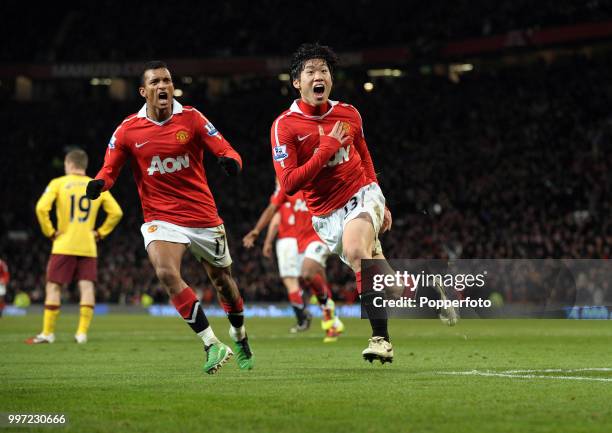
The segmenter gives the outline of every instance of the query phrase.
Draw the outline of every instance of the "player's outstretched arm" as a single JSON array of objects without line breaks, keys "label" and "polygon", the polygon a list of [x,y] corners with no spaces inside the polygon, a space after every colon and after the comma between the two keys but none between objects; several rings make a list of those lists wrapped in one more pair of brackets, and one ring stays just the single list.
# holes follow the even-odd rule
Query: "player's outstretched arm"
[{"label": "player's outstretched arm", "polygon": [[[362,137],[355,141],[355,147],[361,158],[361,164],[366,177],[369,181],[378,183],[378,181],[373,164],[365,139]],[[385,207],[383,223],[380,230],[381,233],[391,230],[392,224],[392,218],[390,210],[386,207]]]},{"label": "player's outstretched arm", "polygon": [[354,111],[354,119],[359,126],[359,133],[354,142],[354,146],[360,157],[361,161],[361,165],[364,171],[366,178],[371,182],[377,182],[377,178],[372,159],[366,142],[361,115],[355,107],[352,107]]},{"label": "player's outstretched arm", "polygon": [[330,133],[325,135],[322,127],[319,126],[320,143],[316,153],[302,166],[297,167],[297,157],[293,141],[293,137],[289,131],[282,128],[279,124],[281,119],[277,119],[272,129],[272,141],[274,165],[279,182],[288,195],[296,194],[303,186],[307,182],[317,175],[324,165],[338,150],[348,139],[348,135],[340,121],[336,122]]},{"label": "player's outstretched arm", "polygon": [[197,123],[197,128],[199,139],[205,149],[217,157],[217,161],[225,173],[229,176],[236,176],[242,171],[242,159],[238,153],[224,137],[203,114],[195,110],[196,115],[194,119]]},{"label": "player's outstretched arm", "polygon": [[281,218],[280,212],[276,212],[270,222],[264,243],[262,251],[264,257],[268,258],[272,257],[273,246],[274,240],[277,236]]},{"label": "player's outstretched arm", "polygon": [[269,224],[276,212],[278,207],[275,203],[270,203],[262,213],[259,218],[254,228],[245,235],[243,239],[243,246],[247,248],[253,247],[256,240],[263,229]]},{"label": "player's outstretched arm", "polygon": [[103,166],[96,175],[94,180],[90,181],[87,186],[86,193],[87,197],[93,200],[97,199],[103,191],[111,189],[119,175],[123,166],[127,160],[129,155],[127,147],[124,143],[124,122],[115,131],[109,143],[105,154]]},{"label": "player's outstretched arm", "polygon": [[378,183],[377,177],[368,147],[364,137],[360,137],[359,139],[355,140],[355,148],[359,154],[361,159],[361,164],[364,171],[366,177],[370,182],[374,182]]}]

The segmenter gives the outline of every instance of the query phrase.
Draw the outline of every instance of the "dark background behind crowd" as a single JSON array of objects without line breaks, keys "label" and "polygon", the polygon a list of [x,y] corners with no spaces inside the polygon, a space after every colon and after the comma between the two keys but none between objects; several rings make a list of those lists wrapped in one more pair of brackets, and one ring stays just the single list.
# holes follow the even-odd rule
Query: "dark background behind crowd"
[{"label": "dark background behind crowd", "polygon": [[[366,67],[337,70],[332,98],[350,102],[360,110],[370,151],[394,220],[393,230],[381,237],[387,258],[609,258],[612,239],[610,208],[612,125],[612,51],[603,49],[593,52],[576,50],[546,61],[540,57],[509,64],[489,60],[451,80],[449,76],[423,72],[418,63],[402,69],[402,76],[376,79],[372,91],[365,91]],[[321,6],[300,5],[294,12],[275,19],[266,14],[274,2],[252,3],[241,9],[236,2],[212,2],[196,14],[186,6],[168,7],[167,36],[139,37],[129,25],[132,16],[156,29],[159,10],[149,11],[125,4],[119,11],[106,1],[67,13],[58,10],[21,40],[21,45],[2,44],[0,59],[5,62],[94,61],[241,55],[287,55],[302,41],[317,39],[341,51],[402,44],[419,48],[424,57],[438,44],[456,38],[479,37],[523,27],[542,27],[611,18],[610,1],[479,2],[484,9],[473,14],[474,2],[419,2],[394,14],[397,4],[363,0],[356,2],[331,2],[322,9],[338,20],[314,33],[304,28],[308,17],[320,15]],[[108,140],[120,120],[141,107],[134,78],[134,99],[114,101],[84,81],[65,80],[46,87],[46,94],[29,102],[14,102],[5,86],[0,85],[0,115],[5,125],[2,145],[0,255],[10,266],[9,299],[22,290],[38,301],[43,300],[45,267],[51,243],[41,235],[33,208],[50,179],[63,174],[63,155],[68,146],[80,146],[90,154],[89,175],[94,176],[101,165]],[[242,155],[245,169],[239,179],[225,177],[213,159],[207,160],[206,174],[229,235],[234,274],[247,300],[274,301],[286,299],[274,263],[261,256],[263,234],[256,249],[244,250],[240,239],[252,227],[274,188],[274,175],[270,156],[269,129],[276,116],[290,105],[294,93],[275,77],[228,78],[222,96],[212,94],[205,81],[193,80],[179,101],[202,111]],[[126,214],[111,237],[99,244],[98,302],[137,303],[144,292],[160,303],[166,300],[146,256],[139,230],[143,215],[128,165],[112,191]],[[328,275],[337,297],[350,302],[355,300],[353,276],[337,259],[329,259]],[[215,300],[202,266],[186,254],[183,269],[184,279],[202,291],[205,301]],[[530,301],[530,293],[508,287],[504,298],[516,301]]]},{"label": "dark background behind crowd", "polygon": [[318,2],[283,2],[278,0],[242,1],[211,0],[199,3],[183,0],[168,2],[150,1],[145,3],[102,0],[92,3],[85,3],[71,9],[42,5],[18,13],[20,2],[9,0],[3,3],[6,11],[14,11],[15,19],[6,19],[0,31],[17,42],[0,45],[0,60],[25,62],[54,61],[124,61],[137,59],[267,55],[290,54],[304,40],[321,40],[340,51],[383,46],[410,45],[425,54],[445,41],[499,34],[518,29],[544,27],[605,20],[612,16],[612,2],[608,0],[504,0],[493,2],[482,0],[431,0],[427,1],[403,0],[342,0]]}]

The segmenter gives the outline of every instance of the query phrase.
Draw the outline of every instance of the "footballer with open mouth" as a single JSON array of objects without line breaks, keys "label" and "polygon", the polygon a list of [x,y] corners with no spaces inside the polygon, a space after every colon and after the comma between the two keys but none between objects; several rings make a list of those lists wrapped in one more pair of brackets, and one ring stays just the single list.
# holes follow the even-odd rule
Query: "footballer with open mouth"
[{"label": "footballer with open mouth", "polygon": [[314,106],[321,106],[327,104],[332,87],[332,78],[330,69],[324,59],[311,59],[306,62],[298,78],[293,81],[294,87],[301,92],[302,99],[308,104]]},{"label": "footballer with open mouth", "polygon": [[172,113],[172,106],[174,90],[171,74],[167,68],[148,69],[144,75],[143,81],[139,90],[142,97],[145,98],[147,105],[147,116],[158,121],[163,121],[170,117]]}]

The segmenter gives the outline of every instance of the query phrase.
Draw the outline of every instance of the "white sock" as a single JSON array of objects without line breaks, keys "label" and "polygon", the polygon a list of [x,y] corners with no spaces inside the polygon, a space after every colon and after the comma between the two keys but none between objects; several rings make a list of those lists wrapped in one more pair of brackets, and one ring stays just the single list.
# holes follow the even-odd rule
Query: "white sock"
[{"label": "white sock", "polygon": [[197,334],[204,342],[205,346],[210,346],[211,344],[218,343],[219,341],[215,335],[213,331],[211,326],[208,326],[207,328]]},{"label": "white sock", "polygon": [[244,325],[239,328],[235,328],[232,326],[230,326],[229,334],[233,341],[239,341],[245,338],[246,336],[246,331]]}]

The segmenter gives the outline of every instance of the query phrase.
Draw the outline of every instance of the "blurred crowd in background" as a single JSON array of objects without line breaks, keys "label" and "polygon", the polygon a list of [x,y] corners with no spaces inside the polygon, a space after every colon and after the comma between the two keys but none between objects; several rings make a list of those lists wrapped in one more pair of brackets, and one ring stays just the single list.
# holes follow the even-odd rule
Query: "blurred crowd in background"
[{"label": "blurred crowd in background", "polygon": [[[34,62],[57,61],[127,61],[154,58],[185,58],[231,56],[288,55],[316,29],[317,38],[341,51],[382,46],[408,45],[425,56],[434,49],[437,44],[451,40],[492,35],[519,29],[546,27],[607,19],[612,15],[612,2],[608,0],[506,0],[494,2],[483,0],[456,0],[450,3],[446,0],[414,1],[340,0],[325,2],[283,2],[276,0],[264,0],[256,2],[215,0],[197,3],[181,0],[170,3],[151,1],[145,4],[105,0],[92,3],[82,3],[71,8],[31,8],[17,20],[6,20],[2,30],[8,35],[20,35],[19,43],[0,46],[0,61],[21,61]],[[11,0],[4,7],[12,11],[10,4],[18,2]],[[144,34],[136,34],[134,29],[143,29]]]},{"label": "blurred crowd in background", "polygon": [[[592,57],[575,54],[551,62],[537,61],[513,66],[476,68],[453,81],[446,77],[406,70],[400,76],[377,79],[369,92],[363,86],[365,71],[337,71],[332,97],[356,105],[364,120],[365,134],[381,184],[394,219],[392,231],[381,237],[387,258],[610,258],[612,240],[612,220],[610,210],[612,154],[612,53]],[[9,301],[17,292],[27,292],[35,302],[43,300],[45,269],[51,243],[41,235],[33,208],[50,179],[63,174],[63,155],[68,146],[79,146],[90,154],[89,176],[94,176],[101,165],[108,140],[121,120],[141,107],[142,100],[117,101],[59,86],[46,97],[32,102],[11,102],[0,105],[0,115],[5,123],[1,176],[0,255],[10,265]],[[137,15],[143,6],[124,4],[119,12],[101,2],[67,14],[57,11],[57,21],[37,27],[38,38],[24,38],[25,50],[4,43],[0,55],[4,61],[102,60],[290,53],[301,41],[302,17],[321,13],[317,7],[302,3],[300,12],[262,30],[266,9],[259,2],[238,10],[229,2],[207,2],[201,7],[201,26],[194,26],[192,8],[180,4],[170,10],[172,25],[160,41],[157,35],[132,41],[126,16]],[[211,97],[204,84],[195,83],[180,102],[203,111],[243,157],[244,169],[240,178],[226,178],[213,159],[208,159],[205,172],[228,232],[234,274],[247,301],[275,301],[287,299],[277,273],[276,262],[265,259],[261,253],[263,235],[255,249],[246,250],[240,240],[254,224],[274,188],[274,173],[270,156],[269,129],[276,116],[289,106],[294,96],[286,82],[262,77],[232,83],[221,97]],[[499,8],[472,18],[473,2],[457,1],[451,9],[441,2],[414,3],[412,13],[399,11],[401,26],[385,26],[384,17],[395,4],[361,0],[357,2],[329,2],[326,12],[339,17],[337,25],[348,32],[321,33],[320,40],[342,50],[409,42],[413,47],[456,37],[475,37],[507,31],[517,27],[565,24],[575,20],[595,20],[612,15],[611,3],[599,0],[583,1],[501,2]],[[139,231],[143,215],[128,165],[112,191],[126,214],[110,237],[99,244],[99,281],[96,294],[99,302],[137,303],[145,292],[157,302],[168,301],[147,258]],[[356,299],[353,274],[336,258],[329,259],[328,274],[336,297],[350,303]],[[184,279],[202,293],[205,301],[214,301],[214,293],[200,264],[187,254],[184,260]],[[504,297],[518,301],[530,301],[534,294],[508,286]],[[278,27],[295,26],[292,38],[279,40]],[[95,40],[72,39],[71,32],[83,33],[85,27]],[[110,20],[117,23],[112,33],[96,27]],[[348,31],[359,23],[369,32]],[[142,15],[144,21],[156,16],[157,11]],[[494,8],[491,2],[481,2],[483,8]],[[227,36],[226,28],[240,28]]]}]

